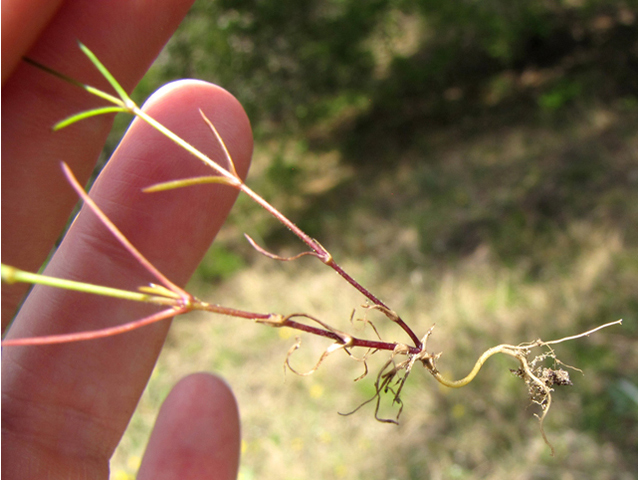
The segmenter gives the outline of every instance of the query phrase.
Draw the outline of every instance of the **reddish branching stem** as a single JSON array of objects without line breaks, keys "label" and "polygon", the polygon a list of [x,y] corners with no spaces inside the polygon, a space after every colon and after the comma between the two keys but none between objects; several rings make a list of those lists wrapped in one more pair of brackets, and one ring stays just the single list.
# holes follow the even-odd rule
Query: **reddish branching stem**
[{"label": "reddish branching stem", "polygon": [[[364,296],[378,306],[379,306],[388,311],[392,311],[385,304],[349,275],[338,265],[332,259],[326,263],[330,266],[350,284]],[[418,337],[404,321],[396,314],[393,320],[396,323],[404,330],[414,343],[419,353],[422,345]]]},{"label": "reddish branching stem", "polygon": [[[371,308],[376,308],[383,312],[390,320],[398,324],[416,346],[414,347],[403,346],[410,353],[419,353],[423,346],[418,337],[402,319],[371,292],[342,269],[334,260],[331,255],[319,242],[308,235],[259,195],[249,188],[239,176],[229,152],[221,136],[211,121],[200,111],[202,117],[223,149],[227,163],[226,167],[217,164],[143,112],[130,100],[122,89],[95,57],[85,47],[81,46],[94,64],[103,73],[118,92],[121,100],[98,90],[79,84],[62,75],[58,76],[85,89],[91,93],[114,103],[123,111],[127,111],[141,118],[210,166],[220,175],[220,179],[213,177],[216,183],[223,183],[243,192],[278,220],[307,245],[310,250],[292,258],[284,258],[271,254],[256,244],[251,238],[247,237],[251,244],[261,253],[278,260],[292,260],[304,255],[313,255],[331,268],[373,304]],[[65,173],[71,184],[83,200],[118,240],[163,287],[171,292],[170,298],[175,298],[175,303],[170,309],[137,322],[131,322],[131,329],[158,321],[172,315],[186,313],[193,310],[202,310],[242,318],[246,318],[277,326],[284,326],[332,339],[346,347],[363,347],[375,350],[395,350],[399,344],[351,337],[316,319],[305,314],[290,315],[286,317],[272,314],[260,314],[206,303],[198,300],[172,282],[153,266],[126,238],[98,207],[80,186],[67,166],[63,165]],[[123,326],[96,332],[86,332],[49,337],[49,342],[45,338],[33,339],[31,344],[41,343],[56,343],[68,338],[72,341],[96,338],[126,331]],[[309,318],[321,326],[310,325],[291,319],[297,316]],[[174,188],[198,182],[179,181],[174,185],[164,185],[159,189]],[[58,74],[45,67],[36,65],[50,73]],[[72,123],[83,117],[78,115],[68,123]],[[23,339],[23,344],[28,344],[28,339]],[[202,183],[212,180],[203,179]]]}]

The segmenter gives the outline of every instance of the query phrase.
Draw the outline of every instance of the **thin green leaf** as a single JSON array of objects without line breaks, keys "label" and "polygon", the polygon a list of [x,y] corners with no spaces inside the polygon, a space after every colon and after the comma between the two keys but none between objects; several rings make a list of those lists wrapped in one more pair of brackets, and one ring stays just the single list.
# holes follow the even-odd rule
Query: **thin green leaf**
[{"label": "thin green leaf", "polygon": [[23,57],[24,61],[29,64],[61,79],[86,91],[96,96],[97,96],[117,105],[125,105],[125,103],[120,99],[96,88],[82,83],[55,70],[27,57]]},{"label": "thin green leaf", "polygon": [[64,279],[47,276],[24,271],[8,265],[1,264],[2,281],[7,284],[22,283],[38,284],[70,290],[135,301],[160,304],[171,304],[171,302],[165,298],[157,295],[151,295],[148,293],[131,291]]},{"label": "thin green leaf", "polygon": [[92,51],[79,41],[78,43],[80,48],[83,52],[111,85],[125,103],[130,103],[131,99],[123,88],[111,74],[106,68],[98,59]]},{"label": "thin green leaf", "polygon": [[167,182],[159,183],[143,189],[144,192],[156,192],[170,190],[190,186],[204,184],[223,184],[231,186],[235,186],[235,184],[230,180],[224,177],[218,176],[205,176],[203,177],[199,177],[177,180]]},{"label": "thin green leaf", "polygon": [[200,114],[203,119],[210,129],[216,138],[218,142],[222,147],[225,153],[225,156],[228,162],[229,166],[229,172],[235,177],[239,178],[232,158],[227,148],[225,143],[216,128],[213,124],[204,113],[200,108],[199,110]]},{"label": "thin green leaf", "polygon": [[89,85],[85,85],[84,88],[86,91],[113,104],[118,105],[126,110],[123,111],[130,112],[130,108],[128,107],[126,102],[115,96],[109,94],[103,91]]},{"label": "thin green leaf", "polygon": [[59,72],[38,62],[27,57],[23,57],[23,61],[61,79],[65,81],[81,88],[86,89],[87,86],[78,81]]},{"label": "thin green leaf", "polygon": [[56,131],[66,127],[74,123],[91,117],[110,113],[114,113],[127,112],[128,110],[123,107],[103,107],[94,109],[78,113],[67,118],[59,122],[53,126],[53,130]]}]

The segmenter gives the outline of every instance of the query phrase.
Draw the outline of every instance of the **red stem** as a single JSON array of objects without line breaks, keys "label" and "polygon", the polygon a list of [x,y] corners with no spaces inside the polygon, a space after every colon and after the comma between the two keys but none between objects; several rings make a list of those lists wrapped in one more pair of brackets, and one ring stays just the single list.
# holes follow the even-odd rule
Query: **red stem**
[{"label": "red stem", "polygon": [[[329,263],[326,263],[331,267],[363,295],[377,305],[383,307],[388,310],[391,311],[385,304],[371,293],[348,274],[338,265],[331,259]],[[419,351],[421,347],[421,341],[406,323],[398,316],[393,321],[396,323],[404,330],[414,343]]]},{"label": "red stem", "polygon": [[[200,310],[242,318],[250,319],[259,321],[262,320],[267,324],[279,327],[286,327],[302,331],[334,340],[339,343],[345,342],[338,334],[332,331],[292,320],[289,318],[283,319],[279,325],[275,320],[272,324],[269,320],[278,316],[271,314],[257,313],[240,310],[202,302],[197,302],[193,304],[193,308]],[[350,346],[392,351],[397,347],[398,343],[380,341],[351,337],[352,342]],[[417,347],[409,347],[409,352],[413,354],[421,352],[421,345],[419,341]]]},{"label": "red stem", "polygon": [[[292,320],[286,320],[282,326],[297,329],[305,332],[332,339],[339,343],[343,343],[343,339],[336,333],[323,329],[294,321]],[[368,348],[380,350],[394,351],[398,344],[396,343],[380,341],[352,337],[351,346]],[[421,348],[417,347],[409,347],[409,353],[413,354],[420,353]]]},{"label": "red stem", "polygon": [[[391,311],[384,303],[347,273],[335,262],[329,252],[321,246],[319,242],[309,236],[290,220],[282,214],[259,195],[249,188],[246,184],[242,183],[238,188],[241,190],[270,213],[304,242],[322,262],[328,265],[364,296],[376,305]],[[408,325],[398,316],[394,320],[407,334],[414,343],[418,350],[422,347],[420,340]]]},{"label": "red stem", "polygon": [[9,346],[46,345],[82,341],[108,337],[127,332],[178,315],[188,312],[188,307],[174,308],[166,309],[138,320],[115,326],[105,328],[97,330],[37,337],[2,340],[2,347]]}]

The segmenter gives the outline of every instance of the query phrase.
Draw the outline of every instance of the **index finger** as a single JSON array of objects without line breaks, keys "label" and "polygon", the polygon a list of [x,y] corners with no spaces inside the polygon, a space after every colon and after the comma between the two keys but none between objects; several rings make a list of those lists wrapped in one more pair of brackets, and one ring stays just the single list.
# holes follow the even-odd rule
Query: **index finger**
[{"label": "index finger", "polygon": [[[92,479],[105,474],[108,461],[124,430],[144,388],[170,325],[165,321],[123,335],[71,344],[4,348],[2,377],[3,469],[12,478],[24,478],[26,468],[39,472],[57,471],[62,478],[77,478],[80,471]],[[186,283],[226,216],[238,193],[227,185],[205,185],[154,194],[142,193],[142,188],[168,180],[211,174],[210,169],[142,122],[136,120],[93,187],[90,196],[147,259],[179,286]],[[183,81],[166,87],[145,105],[147,113],[221,164],[226,162],[223,151],[200,116],[199,109],[216,125],[232,156],[239,176],[246,176],[252,149],[250,124],[240,104],[224,90],[204,82]],[[89,209],[83,208],[45,271],[48,275],[133,290],[155,280],[115,240]],[[158,307],[45,287],[34,287],[7,336],[19,338],[91,330],[124,323],[153,313]]]}]

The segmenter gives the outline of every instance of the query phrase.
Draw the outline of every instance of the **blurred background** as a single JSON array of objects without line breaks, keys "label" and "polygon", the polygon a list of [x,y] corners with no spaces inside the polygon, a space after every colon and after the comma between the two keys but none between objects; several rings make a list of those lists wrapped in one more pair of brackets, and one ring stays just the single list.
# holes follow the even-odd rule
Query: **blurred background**
[{"label": "blurred background", "polygon": [[[438,368],[452,378],[466,375],[481,352],[497,344],[561,338],[622,318],[623,324],[554,348],[558,359],[583,371],[570,370],[573,387],[557,387],[545,428],[557,454],[552,457],[542,438],[524,384],[508,370],[519,366],[512,359],[493,357],[470,386],[447,391],[417,365],[404,388],[404,407],[399,426],[377,423],[372,403],[347,418],[336,414],[352,410],[372,395],[376,373],[389,356],[381,352],[369,359],[369,376],[355,384],[363,365],[336,352],[310,377],[283,373],[283,363],[296,334],[232,318],[193,314],[177,319],[146,392],[112,463],[113,479],[133,478],[159,407],[173,384],[187,373],[203,370],[222,374],[236,391],[244,425],[240,478],[495,479],[637,479],[638,458],[637,401],[637,242],[637,2],[625,1],[553,0],[546,1],[310,0],[206,0],[197,3],[133,95],[139,102],[168,80],[190,77],[216,82],[238,96],[253,124],[256,147],[248,184],[319,241],[345,269],[398,312],[420,337],[435,323],[429,350],[443,352]],[[374,322],[385,340],[408,342],[402,331],[360,305],[364,302],[328,268],[311,258],[280,264],[258,255],[243,238],[244,231],[278,255],[294,254],[304,249],[300,242],[267,214],[242,196],[191,283],[190,291],[205,300],[243,309],[284,314],[305,311],[340,329],[374,335],[349,323],[351,314]],[[301,348],[290,361],[299,370],[310,370],[328,342],[303,335]],[[119,117],[105,155],[110,153],[130,119]],[[390,398],[382,398],[381,415],[394,416]]]}]

